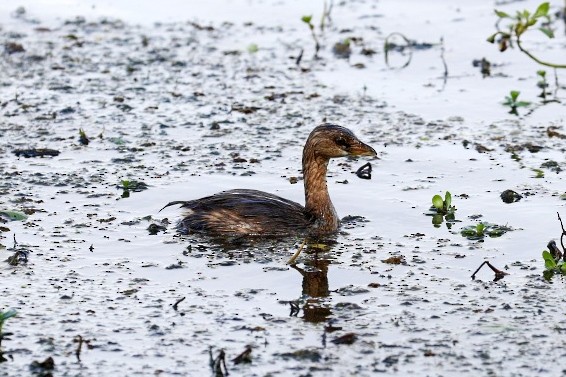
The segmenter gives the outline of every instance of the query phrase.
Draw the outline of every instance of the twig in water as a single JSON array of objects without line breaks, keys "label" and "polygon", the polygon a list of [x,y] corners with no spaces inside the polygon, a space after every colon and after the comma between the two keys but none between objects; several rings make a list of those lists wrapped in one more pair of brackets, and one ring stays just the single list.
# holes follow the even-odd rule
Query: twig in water
[{"label": "twig in water", "polygon": [[82,348],[83,343],[84,341],[81,335],[77,335],[74,339],[73,342],[79,343],[76,350],[75,353],[78,362],[81,362],[80,356]]},{"label": "twig in water", "polygon": [[250,363],[252,362],[251,355],[252,349],[250,345],[247,345],[245,350],[235,358],[232,360],[235,364],[246,363]]},{"label": "twig in water", "polygon": [[356,174],[359,178],[364,179],[371,179],[371,175],[372,169],[371,163],[368,162],[359,168],[356,172]]},{"label": "twig in water", "polygon": [[185,300],[186,298],[187,297],[182,297],[182,298],[178,300],[172,305],[174,310],[177,311],[178,309],[178,304]]},{"label": "twig in water", "polygon": [[[209,348],[210,364],[213,373],[215,377],[221,377],[228,376],[229,374],[226,366],[225,359],[225,353],[223,349],[220,350],[217,357],[213,360],[212,353],[212,347]],[[222,367],[224,368],[224,372],[222,371]]]},{"label": "twig in water", "polygon": [[448,76],[448,69],[444,54],[445,52],[444,39],[442,36],[440,40],[441,52],[440,56],[444,68],[443,77],[443,85],[441,90],[439,91],[443,91],[446,85]]},{"label": "twig in water", "polygon": [[384,44],[384,56],[386,65],[390,68],[392,68],[389,62],[389,51],[393,49],[390,39],[395,36],[399,36],[403,39],[406,44],[403,49],[407,48],[409,51],[409,56],[406,63],[403,66],[399,67],[400,69],[405,68],[409,65],[412,59],[412,43],[407,37],[402,34],[398,32],[393,32],[386,37]]},{"label": "twig in water", "polygon": [[566,251],[566,249],[563,242],[563,239],[566,234],[566,230],[565,229],[561,218],[559,213],[557,211],[558,218],[560,222],[562,230],[561,238],[560,239],[561,245],[563,250]]},{"label": "twig in water", "polygon": [[303,56],[304,50],[302,47],[301,50],[297,58],[296,57],[296,62],[295,62],[297,66],[300,66],[301,61]]},{"label": "twig in water", "polygon": [[296,259],[298,258],[302,251],[307,241],[306,237],[305,239],[302,243],[299,248],[287,262],[286,264],[291,265],[295,264]]},{"label": "twig in water", "polygon": [[487,264],[490,269],[495,273],[495,276],[494,281],[497,281],[501,279],[506,275],[508,275],[509,274],[496,268],[488,261],[484,261],[478,268],[471,276],[472,280],[475,280],[475,276],[483,266]]},{"label": "twig in water", "polygon": [[325,28],[325,22],[327,19],[329,24],[332,23],[331,14],[331,13],[333,6],[333,0],[330,0],[330,4],[327,8],[327,4],[326,0],[324,1],[322,17],[320,24],[320,30],[323,32]]},{"label": "twig in water", "polygon": [[291,309],[290,316],[294,316],[296,317],[300,311],[300,308],[297,302],[293,301],[289,301],[289,302]]}]

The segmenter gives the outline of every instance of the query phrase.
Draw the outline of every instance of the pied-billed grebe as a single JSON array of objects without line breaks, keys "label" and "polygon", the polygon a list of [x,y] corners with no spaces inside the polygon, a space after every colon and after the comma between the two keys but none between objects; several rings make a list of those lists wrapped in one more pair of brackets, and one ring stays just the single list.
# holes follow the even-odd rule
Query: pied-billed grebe
[{"label": "pied-billed grebe", "polygon": [[214,236],[224,235],[237,236],[247,235],[266,236],[280,236],[302,234],[321,235],[333,233],[338,229],[339,220],[329,195],[326,180],[327,166],[330,158],[353,156],[376,156],[375,150],[362,142],[348,129],[334,124],[323,124],[318,126],[310,133],[303,150],[302,164],[303,168],[305,196],[305,207],[292,201],[261,191],[245,189],[229,190],[196,200],[171,202],[164,207],[180,204],[187,210],[185,218],[179,222],[178,228],[181,233],[203,233]]}]

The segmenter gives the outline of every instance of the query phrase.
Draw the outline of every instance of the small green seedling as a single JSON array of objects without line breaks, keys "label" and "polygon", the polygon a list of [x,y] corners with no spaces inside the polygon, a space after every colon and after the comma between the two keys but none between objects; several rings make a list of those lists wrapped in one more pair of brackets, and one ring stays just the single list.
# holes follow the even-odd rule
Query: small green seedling
[{"label": "small green seedling", "polygon": [[485,222],[481,222],[477,224],[464,227],[461,231],[461,235],[471,240],[480,240],[485,238],[486,236],[492,238],[496,238],[501,236],[507,232],[513,230],[512,228],[505,226],[498,225]]},{"label": "small green seedling", "polygon": [[530,102],[524,101],[519,101],[518,98],[520,94],[520,92],[515,90],[511,90],[509,96],[506,96],[503,105],[506,106],[510,107],[510,109],[509,113],[514,115],[518,115],[517,109],[520,107],[526,107],[530,105]]},{"label": "small green seedling", "polygon": [[432,199],[432,206],[429,211],[426,215],[432,216],[432,223],[436,228],[440,227],[443,222],[446,221],[446,225],[449,230],[451,228],[453,223],[457,222],[454,212],[456,211],[456,207],[452,205],[452,197],[448,190],[445,194],[444,200],[440,195],[435,195]]},{"label": "small green seedling", "polygon": [[85,132],[81,127],[79,130],[79,140],[80,144],[84,145],[88,145],[90,141]]},{"label": "small green seedling", "polygon": [[317,59],[318,57],[318,53],[320,49],[320,46],[318,38],[316,35],[314,28],[315,28],[312,22],[312,15],[306,15],[301,18],[301,21],[308,25],[309,29],[310,29],[311,35],[315,43],[315,51],[314,58]]},{"label": "small green seedling", "polygon": [[547,95],[548,95],[547,89],[549,86],[548,82],[546,78],[546,71],[542,70],[537,70],[537,75],[540,79],[537,83],[537,87],[541,89],[542,91],[540,95],[539,93],[539,97],[545,100]]},{"label": "small green seedling", "polygon": [[522,45],[522,37],[526,31],[535,26],[540,21],[545,26],[540,26],[538,29],[549,38],[554,38],[554,31],[548,26],[551,22],[549,14],[549,2],[544,2],[539,5],[533,14],[527,10],[517,11],[514,16],[502,11],[495,10],[498,20],[497,25],[503,20],[507,20],[511,22],[506,31],[500,30],[488,37],[487,41],[491,43],[497,43],[501,52],[504,52],[508,47],[512,47],[515,43],[517,48],[533,60],[542,65],[555,68],[566,69],[566,64],[559,64],[543,61],[534,55]]},{"label": "small green seedling", "polygon": [[139,192],[148,189],[149,186],[145,183],[140,181],[130,180],[121,180],[121,185],[117,186],[123,190],[122,197],[123,198],[127,198],[130,196],[130,192]]}]

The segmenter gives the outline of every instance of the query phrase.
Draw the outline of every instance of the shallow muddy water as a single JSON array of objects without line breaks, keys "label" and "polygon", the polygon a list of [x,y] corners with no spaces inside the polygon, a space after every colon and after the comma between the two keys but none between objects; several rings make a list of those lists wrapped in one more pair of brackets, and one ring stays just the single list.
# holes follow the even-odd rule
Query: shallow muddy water
[{"label": "shallow muddy water", "polygon": [[[96,7],[53,1],[23,3],[26,12],[0,4],[0,38],[5,49],[0,57],[0,211],[25,212],[27,219],[0,223],[0,277],[2,281],[0,310],[15,309],[19,315],[6,321],[3,331],[14,333],[2,341],[0,375],[215,375],[210,365],[223,349],[229,374],[246,376],[305,375],[522,376],[562,374],[564,308],[560,300],[565,282],[559,275],[546,282],[541,252],[552,238],[558,241],[561,231],[556,211],[565,216],[564,86],[560,72],[556,101],[540,106],[535,65],[515,50],[502,54],[484,40],[494,29],[493,3],[426,2],[361,1],[335,4],[324,34],[318,29],[323,3],[264,1],[219,1],[193,4],[166,2],[157,10],[149,1],[134,9],[128,2],[100,2]],[[195,235],[179,236],[174,226],[183,213],[173,206],[158,212],[168,201],[192,199],[233,188],[257,188],[302,203],[301,150],[311,128],[325,120],[346,126],[378,151],[378,158],[332,160],[328,176],[330,193],[343,224],[338,236],[322,245],[310,245],[293,268],[285,263],[303,239],[219,243]],[[394,31],[432,47],[413,51],[410,65],[392,70],[384,64],[383,42]],[[555,40],[530,37],[530,46],[550,60],[564,59],[564,25],[555,21]],[[452,192],[456,223],[433,226],[429,211],[433,195]],[[470,241],[459,232],[481,221],[510,227],[501,237]],[[534,104],[512,116],[501,103],[511,89]],[[313,13],[321,43],[320,60],[313,59],[313,42],[301,16]],[[349,61],[333,55],[332,45],[349,37],[354,43]],[[24,158],[13,151],[45,147],[60,152],[55,156]],[[486,266],[473,281],[470,276],[484,260],[509,274],[497,281]],[[492,76],[484,78],[471,61],[485,57],[493,63]],[[506,11],[537,8],[534,1],[496,5]],[[373,165],[372,180],[359,179],[354,172],[367,161]],[[504,204],[499,195],[509,188],[523,196],[519,202]],[[449,74],[444,83],[439,41],[442,36]],[[124,190],[122,180],[145,183],[148,188]],[[251,364],[232,361],[250,346]],[[53,357],[55,371],[31,365]],[[79,129],[84,130],[89,145],[79,143]],[[394,63],[404,62],[408,55],[396,54]],[[376,50],[373,56],[362,55],[363,48]],[[16,266],[6,260],[19,252]],[[163,226],[155,235],[147,228]],[[84,340],[78,354],[78,335]],[[553,13],[562,4],[552,3]]]}]

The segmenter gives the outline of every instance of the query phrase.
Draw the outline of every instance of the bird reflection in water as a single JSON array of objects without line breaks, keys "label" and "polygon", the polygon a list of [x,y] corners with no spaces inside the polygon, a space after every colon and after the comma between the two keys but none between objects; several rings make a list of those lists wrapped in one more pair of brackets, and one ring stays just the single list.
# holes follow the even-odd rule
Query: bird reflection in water
[{"label": "bird reflection in water", "polygon": [[[302,275],[302,293],[304,301],[300,300],[304,303],[302,308],[303,312],[303,319],[308,322],[315,323],[324,322],[331,314],[331,310],[325,298],[329,296],[328,269],[331,262],[328,258],[315,256],[305,259],[304,266],[300,267],[296,265],[290,266]],[[295,304],[297,313],[300,308]]]}]

